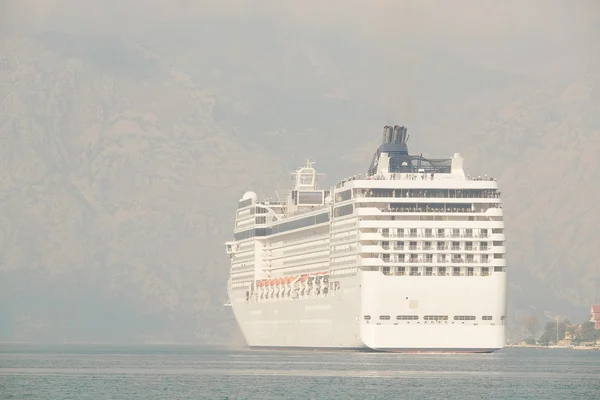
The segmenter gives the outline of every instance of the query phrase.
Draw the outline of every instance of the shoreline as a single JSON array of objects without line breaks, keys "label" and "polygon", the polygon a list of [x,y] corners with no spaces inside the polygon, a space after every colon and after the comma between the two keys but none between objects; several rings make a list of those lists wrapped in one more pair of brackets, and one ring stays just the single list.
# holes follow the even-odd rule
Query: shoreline
[{"label": "shoreline", "polygon": [[600,346],[596,345],[597,346],[578,346],[574,345],[570,346],[559,346],[553,345],[549,346],[537,345],[528,345],[514,344],[505,345],[505,348],[524,348],[547,349],[560,349],[583,350],[593,350],[598,351],[600,350]]}]

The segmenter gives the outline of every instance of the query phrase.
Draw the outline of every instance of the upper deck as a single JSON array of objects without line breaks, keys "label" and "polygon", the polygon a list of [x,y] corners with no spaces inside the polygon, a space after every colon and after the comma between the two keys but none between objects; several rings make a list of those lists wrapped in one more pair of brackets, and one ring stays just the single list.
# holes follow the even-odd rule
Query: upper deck
[{"label": "upper deck", "polygon": [[[406,198],[415,199],[419,203],[433,198],[444,203],[455,203],[460,199],[474,199],[479,202],[488,198],[490,204],[496,204],[499,208],[500,194],[496,180],[486,175],[473,177],[466,174],[463,168],[463,159],[460,153],[455,153],[451,158],[441,159],[429,159],[420,155],[410,155],[407,146],[408,136],[406,128],[397,125],[384,127],[382,143],[377,150],[366,174],[350,177],[342,180],[329,190],[319,188],[318,181],[323,174],[317,173],[311,160],[291,174],[295,185],[291,190],[277,190],[277,200],[265,199],[259,201],[255,193],[247,192],[239,203],[235,231],[246,230],[252,225],[261,225],[265,227],[281,225],[284,221],[292,221],[304,215],[319,214],[330,211],[331,206],[347,200],[361,198],[394,198],[396,202],[407,202]],[[430,208],[437,210],[441,208],[446,210],[450,207],[432,203]],[[347,190],[352,194],[344,195]]]},{"label": "upper deck", "polygon": [[380,173],[380,174],[363,178],[361,176],[345,179],[338,182],[335,187],[336,192],[341,189],[360,188],[379,188],[383,189],[388,188],[392,189],[396,188],[401,189],[453,189],[460,190],[479,189],[483,190],[488,189],[498,189],[498,185],[496,179],[486,175],[482,177],[472,177],[463,174],[462,170],[458,173]]}]

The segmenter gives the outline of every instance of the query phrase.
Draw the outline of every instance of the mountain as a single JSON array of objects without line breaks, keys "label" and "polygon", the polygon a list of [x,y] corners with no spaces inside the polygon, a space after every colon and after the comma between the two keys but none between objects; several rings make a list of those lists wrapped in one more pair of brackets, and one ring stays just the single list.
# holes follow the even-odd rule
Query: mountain
[{"label": "mountain", "polygon": [[268,196],[276,187],[288,187],[288,173],[310,156],[327,175],[327,183],[366,170],[384,124],[397,123],[408,125],[411,151],[442,157],[463,152],[468,170],[497,177],[503,192],[510,267],[510,307],[513,325],[526,313],[569,315],[574,322],[583,319],[591,302],[600,300],[600,271],[596,264],[595,227],[600,219],[598,180],[599,133],[600,50],[586,49],[586,57],[569,62],[579,52],[511,68],[476,61],[429,42],[399,41],[405,51],[392,55],[384,44],[328,33],[319,35],[264,25],[232,26],[225,35],[219,20],[192,28],[184,26],[168,35],[160,31],[142,38],[86,37],[53,32],[3,39],[0,50],[0,339],[25,341],[194,342],[240,343],[230,310],[224,306],[228,265],[222,243],[230,239],[236,201],[248,188]]},{"label": "mountain", "polygon": [[22,340],[160,340],[173,341],[217,338],[218,327],[232,321],[224,306],[227,261],[222,248],[230,233],[236,201],[246,187],[259,187],[280,179],[276,159],[224,129],[212,117],[215,95],[141,46],[118,39],[86,39],[57,34],[5,41],[1,54],[0,87],[4,87],[0,112],[0,171],[0,298],[4,337]]},{"label": "mountain", "polygon": [[503,181],[504,205],[511,235],[508,244],[511,254],[511,263],[522,266],[532,276],[549,288],[560,298],[585,309],[577,317],[581,319],[587,316],[589,305],[600,300],[600,269],[597,264],[598,252],[595,231],[600,218],[600,188],[594,183],[600,181],[600,120],[597,111],[600,89],[600,47],[591,52],[590,60],[583,69],[572,71],[529,94],[504,106],[493,121],[489,121],[476,146],[469,152],[475,160],[487,160],[490,170]]}]

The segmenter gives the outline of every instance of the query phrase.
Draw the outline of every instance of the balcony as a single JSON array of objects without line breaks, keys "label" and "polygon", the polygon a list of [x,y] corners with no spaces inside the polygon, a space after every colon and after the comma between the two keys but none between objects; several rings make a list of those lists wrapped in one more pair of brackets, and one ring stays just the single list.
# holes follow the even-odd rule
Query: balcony
[{"label": "balcony", "polygon": [[384,251],[382,247],[378,245],[359,245],[356,250],[360,253],[380,253]]},{"label": "balcony", "polygon": [[414,207],[360,207],[360,205],[356,205],[356,215],[363,216],[369,216],[380,215],[383,213],[416,213],[420,214],[425,213],[450,214],[454,214],[458,213],[463,214],[484,214],[492,216],[502,216],[502,209],[495,206],[476,206],[472,208],[454,207],[430,207],[424,204],[422,206]]},{"label": "balcony", "polygon": [[[364,189],[364,193],[360,193],[356,195],[357,198],[378,199],[396,198],[405,199],[442,199],[446,200],[463,199],[484,199],[493,201],[500,198],[500,193],[496,188],[460,189],[437,189],[433,188],[427,189],[414,189],[409,188],[389,189],[372,188],[370,189]],[[411,179],[399,174],[394,174],[395,178],[391,180],[396,180]],[[473,180],[478,180],[486,182],[492,182],[492,179],[470,179]]]}]

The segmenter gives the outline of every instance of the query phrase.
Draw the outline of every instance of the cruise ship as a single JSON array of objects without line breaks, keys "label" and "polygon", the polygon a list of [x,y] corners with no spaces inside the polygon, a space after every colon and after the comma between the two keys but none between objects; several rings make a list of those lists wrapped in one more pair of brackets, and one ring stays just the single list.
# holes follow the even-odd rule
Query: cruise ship
[{"label": "cruise ship", "polygon": [[454,353],[489,353],[502,348],[505,342],[506,300],[507,287],[503,211],[496,179],[466,175],[460,153],[445,159],[429,159],[408,152],[406,127],[396,125],[384,127],[382,144],[377,148],[367,172],[341,180],[334,187],[321,188],[318,181],[322,176],[310,161],[292,173],[292,189],[276,191],[276,201],[258,198],[254,192],[246,192],[238,202],[233,240],[224,244],[231,260],[228,295],[235,318],[250,348],[346,349],[376,351]]}]

